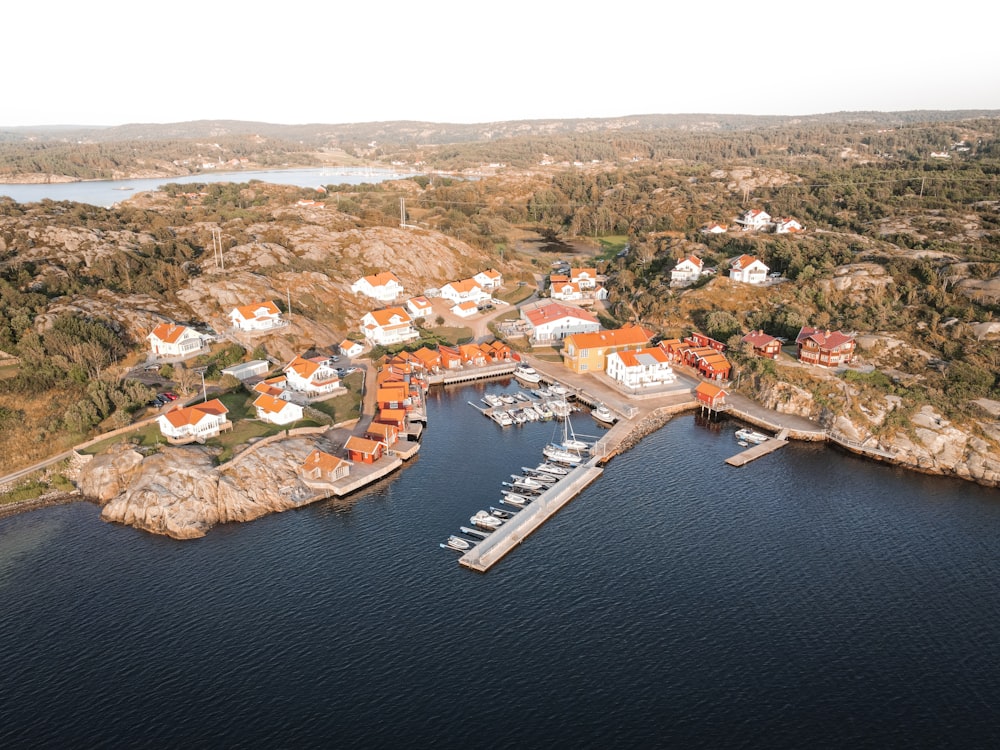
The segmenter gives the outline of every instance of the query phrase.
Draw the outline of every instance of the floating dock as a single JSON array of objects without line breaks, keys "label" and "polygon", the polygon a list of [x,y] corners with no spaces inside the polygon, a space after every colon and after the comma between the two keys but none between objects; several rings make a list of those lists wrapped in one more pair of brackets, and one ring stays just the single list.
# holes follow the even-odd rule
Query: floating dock
[{"label": "floating dock", "polygon": [[594,460],[572,470],[548,490],[539,495],[521,511],[515,513],[513,517],[459,558],[459,564],[476,571],[485,572],[503,557],[603,473]]},{"label": "floating dock", "polygon": [[753,445],[736,455],[726,459],[726,463],[733,466],[740,467],[762,456],[778,450],[788,444],[789,441],[779,436],[771,438],[759,444]]}]

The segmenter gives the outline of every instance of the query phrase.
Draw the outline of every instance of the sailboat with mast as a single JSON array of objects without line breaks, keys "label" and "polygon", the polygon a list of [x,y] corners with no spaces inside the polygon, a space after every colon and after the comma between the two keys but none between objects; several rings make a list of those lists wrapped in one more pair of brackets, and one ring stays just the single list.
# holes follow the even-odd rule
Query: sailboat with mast
[{"label": "sailboat with mast", "polygon": [[562,439],[558,443],[554,440],[543,448],[543,455],[551,461],[575,466],[583,461],[585,453],[589,450],[590,444],[577,438],[573,430],[570,418],[568,416],[556,425],[556,430],[561,423],[562,431]]}]

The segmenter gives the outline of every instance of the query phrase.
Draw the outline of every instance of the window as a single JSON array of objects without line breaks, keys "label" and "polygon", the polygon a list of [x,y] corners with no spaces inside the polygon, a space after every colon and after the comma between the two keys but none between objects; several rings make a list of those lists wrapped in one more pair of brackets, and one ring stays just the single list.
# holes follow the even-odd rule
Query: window
[{"label": "window", "polygon": [[587,363],[582,363],[580,367],[580,372],[585,371],[589,368],[588,367]]},{"label": "window", "polygon": [[581,349],[580,352],[580,357],[584,358],[589,356],[589,350],[587,349]]}]

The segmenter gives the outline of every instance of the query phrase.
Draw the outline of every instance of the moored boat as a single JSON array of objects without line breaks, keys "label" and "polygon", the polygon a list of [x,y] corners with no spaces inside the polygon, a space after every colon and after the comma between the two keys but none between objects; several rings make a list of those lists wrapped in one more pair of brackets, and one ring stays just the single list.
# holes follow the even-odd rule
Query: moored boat
[{"label": "moored boat", "polygon": [[503,520],[492,515],[487,511],[481,510],[470,517],[470,521],[473,525],[483,529],[492,531],[498,528],[503,524]]},{"label": "moored boat", "polygon": [[522,508],[531,502],[530,498],[524,495],[510,491],[504,491],[504,498],[500,501],[518,508]]},{"label": "moored boat", "polygon": [[563,467],[548,463],[541,463],[536,468],[537,471],[559,476],[565,476],[568,474],[568,470]]},{"label": "moored boat", "polygon": [[771,438],[767,435],[747,428],[741,428],[735,432],[738,441],[744,441],[753,444],[760,444]]},{"label": "moored boat", "polygon": [[539,383],[541,379],[540,374],[532,367],[525,365],[519,365],[514,372],[514,377],[523,382],[528,383]]},{"label": "moored boat", "polygon": [[577,453],[568,450],[557,444],[550,443],[543,448],[543,455],[550,461],[574,466],[582,462],[582,457]]},{"label": "moored boat", "polygon": [[558,481],[558,478],[554,475],[539,471],[536,469],[528,467],[522,467],[522,471],[525,472],[524,477],[535,480],[543,484],[550,485]]},{"label": "moored boat", "polygon": [[450,535],[445,544],[450,548],[461,551],[469,550],[473,543],[454,535]]},{"label": "moored boat", "polygon": [[604,404],[598,404],[591,412],[591,416],[597,421],[606,424],[613,424],[618,419],[613,412]]}]

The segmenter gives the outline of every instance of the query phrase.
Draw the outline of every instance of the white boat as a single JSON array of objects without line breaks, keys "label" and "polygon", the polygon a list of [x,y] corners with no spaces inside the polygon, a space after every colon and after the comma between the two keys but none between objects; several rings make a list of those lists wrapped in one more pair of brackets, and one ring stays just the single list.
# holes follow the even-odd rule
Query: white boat
[{"label": "white boat", "polygon": [[491,394],[487,394],[482,397],[482,401],[491,407],[495,408],[501,406],[503,402],[498,396]]},{"label": "white boat", "polygon": [[547,463],[543,463],[536,466],[536,471],[542,472],[559,476],[564,476],[568,474],[568,470],[566,468]]},{"label": "white boat", "polygon": [[736,437],[738,441],[744,441],[753,444],[759,444],[764,442],[771,437],[767,435],[750,429],[743,428],[736,431]]},{"label": "white boat", "polygon": [[515,377],[523,382],[530,383],[538,383],[542,380],[540,374],[532,367],[525,365],[519,365],[513,373]]},{"label": "white boat", "polygon": [[492,515],[487,511],[481,510],[470,517],[470,522],[475,526],[489,530],[494,530],[498,528],[503,524],[503,520]]},{"label": "white boat", "polygon": [[460,537],[452,535],[447,539],[446,544],[449,547],[453,549],[462,551],[470,549],[472,545],[472,543]]},{"label": "white boat", "polygon": [[557,477],[551,474],[545,473],[529,467],[522,467],[522,471],[525,472],[525,478],[533,479],[544,484],[550,485],[558,481]]},{"label": "white boat", "polygon": [[538,421],[540,417],[537,411],[530,407],[526,407],[521,410],[521,414],[524,416],[525,420],[531,422]]},{"label": "white boat", "polygon": [[613,412],[604,404],[598,404],[591,412],[592,417],[599,422],[606,424],[613,424],[617,418]]},{"label": "white boat", "polygon": [[508,412],[508,414],[514,423],[515,424],[522,424],[527,421],[525,416],[523,415],[521,411],[513,410]]},{"label": "white boat", "polygon": [[577,453],[568,450],[556,444],[548,444],[543,449],[543,454],[549,461],[553,461],[559,463],[574,465],[581,463],[582,457]]},{"label": "white boat", "polygon": [[512,481],[512,485],[517,488],[539,491],[545,488],[546,483],[530,477],[518,475],[511,475]]},{"label": "white boat", "polygon": [[569,391],[566,387],[558,383],[554,383],[548,387],[550,392],[554,395],[559,396],[564,396],[568,395]]},{"label": "white boat", "polygon": [[514,394],[515,398],[519,401],[526,403],[530,402],[531,400],[530,396],[529,396],[522,391],[518,391],[518,392]]},{"label": "white boat", "polygon": [[516,398],[510,394],[503,394],[499,397],[503,403],[510,405],[514,404],[516,402]]},{"label": "white boat", "polygon": [[548,388],[542,387],[533,391],[535,395],[541,398],[549,398],[553,396],[552,392]]},{"label": "white boat", "polygon": [[524,495],[510,491],[504,491],[504,497],[501,502],[520,508],[524,507],[531,502],[530,498]]},{"label": "white boat", "polygon": [[514,512],[490,506],[489,511],[491,514],[503,520],[508,520],[514,517]]},{"label": "white boat", "polygon": [[551,420],[554,416],[551,410],[547,406],[544,402],[533,405],[534,409],[539,415],[542,420]]},{"label": "white boat", "polygon": [[547,406],[554,416],[558,418],[567,418],[571,412],[571,408],[568,402],[564,399],[555,399],[547,402]]},{"label": "white boat", "polygon": [[496,423],[502,426],[511,426],[514,422],[507,413],[503,411],[497,411],[492,414],[491,417]]}]

